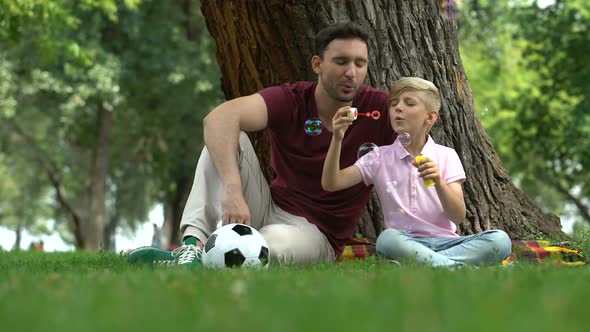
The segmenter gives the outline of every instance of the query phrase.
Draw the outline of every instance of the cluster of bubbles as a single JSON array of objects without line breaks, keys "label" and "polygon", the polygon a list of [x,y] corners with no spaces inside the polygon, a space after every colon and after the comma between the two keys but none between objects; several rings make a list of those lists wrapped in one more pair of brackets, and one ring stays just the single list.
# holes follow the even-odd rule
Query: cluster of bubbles
[{"label": "cluster of bubbles", "polygon": [[[377,164],[380,160],[380,152],[379,147],[375,144],[371,142],[367,142],[362,144],[359,148],[357,152],[357,159],[360,159],[368,154],[366,164],[373,165]],[[404,133],[397,135],[400,142],[404,147],[409,145],[411,141],[411,135],[408,133]],[[369,155],[368,155],[371,151],[375,152]]]},{"label": "cluster of bubbles", "polygon": [[[304,127],[306,134],[313,136],[317,136],[321,134],[323,129],[322,123],[319,118],[313,118],[306,120]],[[351,115],[355,120],[357,115],[363,115],[371,118],[374,120],[378,120],[382,113],[378,110],[374,110],[371,112],[361,113],[355,110],[357,108],[350,108],[355,111]]]},{"label": "cluster of bubbles", "polygon": [[[380,161],[380,151],[378,146],[374,143],[370,142],[362,143],[357,152],[357,159],[360,159],[371,152],[374,152],[365,158],[368,158],[366,162],[370,165],[374,165]],[[307,135],[313,136],[317,136],[321,134],[323,129],[322,123],[319,118],[313,118],[309,119],[305,122],[304,129]],[[373,112],[361,113],[357,113],[372,118],[377,121],[380,117],[380,111],[376,110],[371,111]],[[405,145],[409,144],[410,138],[408,133],[400,135],[400,141],[402,135],[407,135],[407,143],[401,143]]]}]

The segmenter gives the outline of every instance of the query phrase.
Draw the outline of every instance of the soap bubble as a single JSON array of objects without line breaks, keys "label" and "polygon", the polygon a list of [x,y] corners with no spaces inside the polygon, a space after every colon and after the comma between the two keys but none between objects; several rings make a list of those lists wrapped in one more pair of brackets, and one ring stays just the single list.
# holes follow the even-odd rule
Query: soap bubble
[{"label": "soap bubble", "polygon": [[376,144],[369,142],[365,143],[363,143],[359,148],[357,154],[357,159],[359,159],[363,158],[364,162],[369,165],[373,165],[379,162],[380,158],[380,153],[379,148]]},{"label": "soap bubble", "polygon": [[409,145],[411,141],[411,137],[409,133],[401,133],[403,134],[399,134],[398,138],[400,142],[404,147]]},{"label": "soap bubble", "polygon": [[320,119],[314,118],[315,119],[310,119],[305,122],[305,126],[304,127],[306,134],[310,135],[311,136],[316,136],[321,134],[322,132],[322,124]]}]

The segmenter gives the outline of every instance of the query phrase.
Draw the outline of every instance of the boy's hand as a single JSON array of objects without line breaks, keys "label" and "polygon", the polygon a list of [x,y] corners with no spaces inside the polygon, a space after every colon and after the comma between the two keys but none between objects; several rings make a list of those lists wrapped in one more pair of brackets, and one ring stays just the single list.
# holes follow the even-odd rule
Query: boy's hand
[{"label": "boy's hand", "polygon": [[332,120],[333,134],[333,138],[341,141],[343,138],[345,133],[349,126],[353,123],[354,119],[346,116],[350,111],[352,107],[346,106],[339,109],[335,114]]},{"label": "boy's hand", "polygon": [[418,162],[414,161],[414,166],[417,167],[420,177],[425,181],[429,179],[433,180],[437,185],[441,181],[439,168],[437,164],[432,160],[425,156]]}]

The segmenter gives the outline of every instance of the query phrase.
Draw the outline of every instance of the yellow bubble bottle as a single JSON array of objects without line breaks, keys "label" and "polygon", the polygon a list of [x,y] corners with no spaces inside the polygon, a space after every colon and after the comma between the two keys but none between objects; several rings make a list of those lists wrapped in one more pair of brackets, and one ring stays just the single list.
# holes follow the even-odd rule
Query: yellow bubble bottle
[{"label": "yellow bubble bottle", "polygon": [[[435,185],[435,181],[432,179],[423,179],[425,186],[428,187]],[[415,162],[418,163],[425,158],[425,156],[421,154],[415,157]]]}]

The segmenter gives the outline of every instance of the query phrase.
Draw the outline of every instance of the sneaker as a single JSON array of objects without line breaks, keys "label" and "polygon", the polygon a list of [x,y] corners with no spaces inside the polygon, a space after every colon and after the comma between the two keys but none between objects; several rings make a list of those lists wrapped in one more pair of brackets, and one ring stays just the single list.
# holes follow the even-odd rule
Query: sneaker
[{"label": "sneaker", "polygon": [[128,257],[128,264],[148,264],[166,266],[173,266],[182,265],[187,267],[198,268],[202,267],[202,249],[194,245],[189,244],[179,247],[172,251],[161,250],[153,247],[141,247],[132,251]]},{"label": "sneaker", "polygon": [[158,249],[158,248],[146,246],[138,248],[129,253],[127,260],[129,264],[144,264],[167,265],[174,265],[175,261],[174,256],[172,252]]},{"label": "sneaker", "polygon": [[194,268],[198,268],[202,267],[202,259],[203,249],[195,245],[191,244],[186,244],[180,247],[179,247],[172,251],[172,255],[175,259],[175,265],[180,265]]}]

